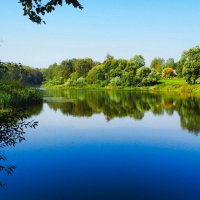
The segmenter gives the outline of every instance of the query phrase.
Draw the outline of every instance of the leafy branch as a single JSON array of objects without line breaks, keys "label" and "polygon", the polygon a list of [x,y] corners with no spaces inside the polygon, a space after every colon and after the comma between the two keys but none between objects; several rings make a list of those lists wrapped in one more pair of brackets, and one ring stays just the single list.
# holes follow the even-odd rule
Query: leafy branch
[{"label": "leafy branch", "polygon": [[63,6],[63,4],[69,5],[73,5],[76,8],[83,9],[83,7],[79,2],[78,0],[49,0],[45,3],[44,4],[44,0],[19,0],[19,3],[22,5],[25,17],[26,16],[28,16],[31,21],[36,23],[38,24],[45,23],[45,22],[42,18],[45,14],[50,13],[55,10],[56,7],[59,6]]}]

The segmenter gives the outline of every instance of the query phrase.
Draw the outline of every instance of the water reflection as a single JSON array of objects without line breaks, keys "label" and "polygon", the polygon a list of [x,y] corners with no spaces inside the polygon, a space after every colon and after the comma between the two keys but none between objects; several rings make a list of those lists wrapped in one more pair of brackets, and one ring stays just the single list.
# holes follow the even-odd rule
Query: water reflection
[{"label": "water reflection", "polygon": [[[26,129],[29,128],[35,128],[38,126],[38,122],[26,120],[28,118],[32,117],[33,115],[37,115],[41,112],[42,108],[42,105],[36,105],[38,106],[33,106],[29,108],[25,109],[12,109],[8,112],[0,112],[0,150],[1,150],[7,147],[14,147],[17,145],[16,144],[20,143],[25,140]],[[16,167],[15,165],[11,165],[11,164],[6,165],[7,161],[7,159],[3,152],[2,154],[0,151],[0,172],[4,172],[10,175],[12,174]],[[0,181],[0,188],[5,186],[6,185],[4,182]]]},{"label": "water reflection", "polygon": [[180,118],[180,124],[182,128],[188,130],[188,131],[197,135],[200,131],[200,98],[192,96],[179,95],[173,94],[159,94],[143,92],[117,91],[106,91],[84,90],[45,90],[45,100],[48,104],[51,109],[55,110],[60,110],[64,114],[73,116],[78,117],[90,117],[95,114],[103,113],[107,120],[111,120],[115,118],[129,117],[138,120],[142,120],[146,112],[150,112],[156,115],[162,115],[166,112],[169,116],[177,112]]}]

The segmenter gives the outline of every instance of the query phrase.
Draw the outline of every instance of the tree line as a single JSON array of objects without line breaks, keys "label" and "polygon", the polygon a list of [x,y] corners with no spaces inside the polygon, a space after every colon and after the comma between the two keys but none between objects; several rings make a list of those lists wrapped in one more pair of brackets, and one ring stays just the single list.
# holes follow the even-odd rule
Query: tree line
[{"label": "tree line", "polygon": [[1,62],[0,60],[0,81],[7,81],[5,82],[12,81],[16,81],[23,85],[41,85],[44,79],[43,76],[42,72],[38,69],[36,68],[32,68],[28,66],[24,66],[20,64],[14,63],[9,63]]},{"label": "tree line", "polygon": [[196,80],[200,77],[200,47],[198,46],[183,52],[181,57],[179,61],[175,62],[173,58],[169,58],[166,62],[163,58],[157,58],[153,59],[149,67],[145,66],[145,60],[142,55],[137,55],[129,60],[123,59],[115,59],[112,55],[107,55],[105,60],[102,63],[93,61],[91,58],[79,59],[70,59],[62,61],[60,64],[55,63],[47,68],[42,70],[45,79],[49,84],[53,85],[57,85],[64,84],[69,87],[83,87],[87,85],[100,85],[101,87],[110,86],[135,87],[133,86],[151,86],[157,84],[161,77],[166,78],[178,77],[183,78],[190,84],[196,84]]},{"label": "tree line", "polygon": [[137,55],[133,58],[129,60],[121,59],[116,59],[108,54],[106,58],[103,63],[95,62],[91,58],[79,59],[73,59],[62,61],[59,65],[55,63],[47,69],[43,71],[45,79],[51,84],[64,84],[70,87],[82,87],[88,84],[94,84],[102,86],[102,87],[110,85],[113,86],[134,86],[151,85],[156,84],[159,79],[159,75],[156,71],[149,68],[145,66],[145,60],[141,55]]},{"label": "tree line", "polygon": [[39,69],[14,63],[10,63],[0,62],[0,81],[17,81],[24,85],[41,85],[44,81],[48,85],[64,85],[68,87],[82,87],[90,85],[96,85],[102,87],[130,87],[151,86],[157,84],[161,78],[171,78],[175,77],[184,78],[188,84],[196,84],[197,80],[200,76],[200,46],[195,47],[183,52],[178,62],[176,62],[172,57],[165,61],[163,58],[154,58],[148,68],[145,64],[145,60],[142,55],[137,55],[128,60],[124,59],[116,59],[112,56],[108,54],[103,62],[98,62],[94,61],[90,58],[78,59],[75,58],[62,61],[60,64],[55,63],[46,68]]}]

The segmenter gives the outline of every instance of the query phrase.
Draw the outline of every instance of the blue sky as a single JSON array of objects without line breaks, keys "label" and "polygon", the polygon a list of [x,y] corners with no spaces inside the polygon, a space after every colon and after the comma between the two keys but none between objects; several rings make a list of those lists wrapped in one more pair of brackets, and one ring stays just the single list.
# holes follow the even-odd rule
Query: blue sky
[{"label": "blue sky", "polygon": [[180,56],[182,51],[194,46],[200,45],[200,1],[196,0],[100,0],[80,0],[84,7],[83,11],[69,7],[56,8],[56,12],[44,17],[48,25],[36,25],[29,21],[26,17],[22,16],[22,10],[17,0],[1,0],[0,13],[0,41],[3,40],[0,44],[0,60],[18,62],[35,67],[46,67],[50,64],[74,57],[79,58],[90,57],[98,61],[102,61],[108,52],[117,58],[130,58],[137,54],[141,54],[145,57],[147,66],[154,57],[162,57],[166,59],[172,57],[177,60]]}]

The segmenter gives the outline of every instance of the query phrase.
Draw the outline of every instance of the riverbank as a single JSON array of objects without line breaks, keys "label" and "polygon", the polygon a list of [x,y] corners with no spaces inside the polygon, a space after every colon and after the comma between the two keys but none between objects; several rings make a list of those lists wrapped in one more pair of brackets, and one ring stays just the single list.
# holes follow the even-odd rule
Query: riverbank
[{"label": "riverbank", "polygon": [[16,82],[0,82],[0,109],[4,109],[10,107],[19,107],[24,106],[37,104],[42,102],[43,101],[42,92],[37,89],[31,87],[27,87],[23,86]]},{"label": "riverbank", "polygon": [[153,86],[149,87],[142,87],[141,90],[146,90],[162,92],[169,92],[184,93],[189,94],[200,95],[200,79],[195,85],[191,85],[187,83],[186,82],[184,79],[179,79],[175,78],[173,79],[163,79],[159,81],[159,83]]},{"label": "riverbank", "polygon": [[185,93],[189,94],[200,95],[200,80],[197,81],[197,84],[193,85],[189,85],[184,79],[172,78],[174,79],[163,79],[158,82],[159,83],[153,86],[141,87],[114,87],[110,86],[102,87],[99,85],[87,85],[83,87],[68,87],[68,86],[64,84],[56,85],[52,85],[47,83],[42,85],[43,88],[56,89],[90,89],[109,90],[119,90],[117,89],[124,90],[144,91],[167,92]]}]

